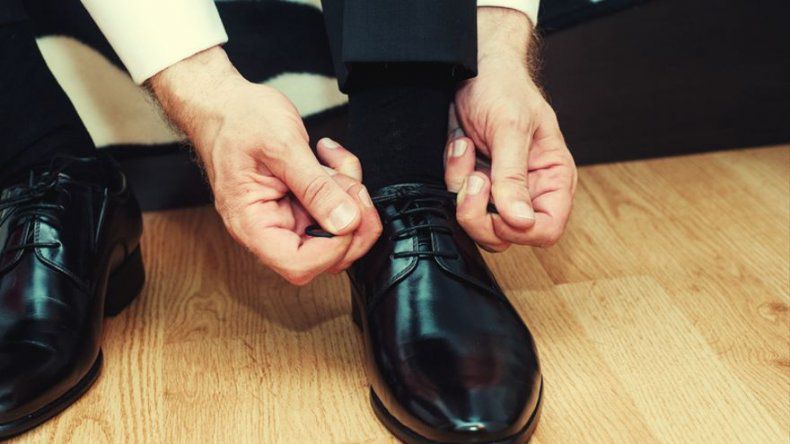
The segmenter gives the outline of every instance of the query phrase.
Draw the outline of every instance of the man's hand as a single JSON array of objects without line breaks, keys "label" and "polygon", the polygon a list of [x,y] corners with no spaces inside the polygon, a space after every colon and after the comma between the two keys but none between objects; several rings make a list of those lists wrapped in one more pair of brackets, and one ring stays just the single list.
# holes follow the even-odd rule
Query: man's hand
[{"label": "man's hand", "polygon": [[[366,190],[361,183],[361,167],[356,157],[329,139],[322,139],[316,148],[323,166],[310,149],[306,130],[296,109],[286,97],[272,88],[247,82],[233,67],[222,49],[215,47],[175,64],[151,79],[151,87],[169,118],[183,130],[192,143],[204,166],[214,193],[216,207],[231,235],[266,264],[290,282],[298,285],[305,284],[323,271],[340,272],[371,248],[381,231],[381,222]],[[326,230],[336,235],[333,239],[305,236],[305,228],[317,221]]]},{"label": "man's hand", "polygon": [[[447,148],[446,184],[450,190],[459,192],[457,214],[459,222],[473,239],[489,251],[502,251],[512,243],[537,246],[549,246],[555,243],[563,232],[569,216],[577,178],[575,165],[561,133],[555,114],[532,79],[528,63],[531,29],[530,21],[520,12],[497,8],[480,8],[478,14],[479,55],[478,76],[464,83],[458,91],[455,98],[456,114],[466,136],[460,131],[453,132]],[[476,169],[476,152],[491,159],[490,167]],[[499,214],[490,214],[485,210],[491,196]]]}]

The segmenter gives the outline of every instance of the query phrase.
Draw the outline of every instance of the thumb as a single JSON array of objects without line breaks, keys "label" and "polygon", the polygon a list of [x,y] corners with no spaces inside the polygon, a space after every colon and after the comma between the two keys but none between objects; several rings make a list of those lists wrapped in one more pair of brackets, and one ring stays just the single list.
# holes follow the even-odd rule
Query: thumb
[{"label": "thumb", "polygon": [[286,160],[283,173],[280,177],[292,193],[315,220],[327,231],[336,235],[343,235],[353,232],[361,222],[361,212],[356,202],[339,186],[319,163],[308,147],[303,150],[294,150],[296,153]]},{"label": "thumb", "polygon": [[532,208],[527,179],[529,149],[533,133],[529,129],[511,125],[502,125],[493,136],[491,153],[492,161],[491,173],[492,185],[492,193],[496,207],[501,217],[511,226],[523,229],[532,226],[535,220],[534,212]]}]

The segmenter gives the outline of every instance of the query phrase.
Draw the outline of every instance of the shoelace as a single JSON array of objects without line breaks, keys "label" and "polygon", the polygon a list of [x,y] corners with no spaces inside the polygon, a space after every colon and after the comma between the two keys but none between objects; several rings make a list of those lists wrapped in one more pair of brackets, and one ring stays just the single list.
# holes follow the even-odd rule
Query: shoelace
[{"label": "shoelace", "polygon": [[[416,216],[426,214],[433,214],[444,219],[449,217],[444,210],[430,204],[441,204],[448,200],[456,202],[457,193],[438,189],[422,190],[418,192],[408,189],[404,189],[387,196],[380,196],[373,198],[374,204],[380,206],[399,201],[405,202],[395,216],[386,218],[381,222],[387,225],[398,219],[410,216]],[[396,230],[390,237],[391,242],[419,235],[422,232],[433,232],[451,234],[451,230],[445,225],[433,223],[422,223]],[[392,258],[419,257],[435,257],[458,258],[456,253],[438,251],[429,249],[422,251],[407,251],[394,253]],[[330,238],[335,236],[316,225],[312,225],[306,228],[306,234],[315,237],[321,237]],[[490,203],[487,210],[491,213],[496,213],[496,207]]]},{"label": "shoelace", "polygon": [[[407,218],[411,216],[420,216],[428,214],[432,214],[443,219],[447,219],[448,215],[442,209],[431,205],[440,205],[444,202],[446,198],[434,197],[417,197],[413,198],[408,198],[401,209],[396,215],[386,218],[382,222],[388,225],[396,220]],[[451,230],[445,225],[436,223],[418,223],[395,231],[389,238],[391,241],[395,241],[413,237],[423,233],[427,234],[436,233],[452,234]],[[459,258],[456,253],[438,251],[429,248],[424,250],[416,250],[399,252],[393,253],[393,258],[397,258],[418,257],[422,258],[433,257],[443,257],[452,259]],[[379,200],[380,204],[386,202],[386,198]],[[397,197],[392,197],[391,200],[397,200]]]},{"label": "shoelace", "polygon": [[[18,196],[0,200],[0,214],[8,209],[0,219],[0,227],[7,223],[9,224],[20,219],[35,220],[41,220],[49,215],[48,213],[53,211],[62,212],[66,210],[63,205],[40,202],[41,198],[51,191],[59,187],[58,177],[63,169],[69,162],[63,162],[58,167],[54,167],[54,159],[48,171],[41,174],[37,179],[32,171],[25,192]],[[5,247],[0,252],[0,256],[6,253],[33,248],[57,248],[61,246],[60,242],[41,242],[27,241],[11,247]],[[54,220],[47,220],[51,224],[57,226],[58,222]]]}]

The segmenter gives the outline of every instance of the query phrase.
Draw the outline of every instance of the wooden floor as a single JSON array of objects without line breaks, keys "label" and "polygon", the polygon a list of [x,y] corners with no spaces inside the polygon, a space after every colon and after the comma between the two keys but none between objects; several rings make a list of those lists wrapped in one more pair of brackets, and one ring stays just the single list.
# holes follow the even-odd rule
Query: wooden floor
[{"label": "wooden floor", "polygon": [[[537,339],[546,383],[543,417],[532,442],[546,443],[609,442],[728,442],[789,443],[790,434],[790,146],[785,146],[581,168],[574,214],[564,239],[549,251],[518,248],[486,258]],[[359,335],[350,320],[348,286],[344,277],[325,277],[302,289],[288,286],[233,243],[210,208],[147,214],[144,251],[149,279],[142,296],[125,313],[106,322],[104,373],[93,389],[66,413],[21,438],[20,442],[168,442],[365,443],[393,441],[370,411]]]}]

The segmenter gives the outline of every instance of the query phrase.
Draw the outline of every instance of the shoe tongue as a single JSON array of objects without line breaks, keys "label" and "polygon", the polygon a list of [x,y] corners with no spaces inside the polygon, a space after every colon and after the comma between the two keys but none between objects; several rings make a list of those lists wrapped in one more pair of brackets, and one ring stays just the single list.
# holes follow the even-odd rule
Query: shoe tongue
[{"label": "shoe tongue", "polygon": [[[417,236],[417,250],[426,252],[435,250],[434,248],[430,230],[426,229],[419,229]],[[423,212],[421,213],[409,215],[412,226],[427,224],[432,222],[432,214],[428,212]],[[420,203],[414,203],[411,208],[418,208],[428,206]]]}]

